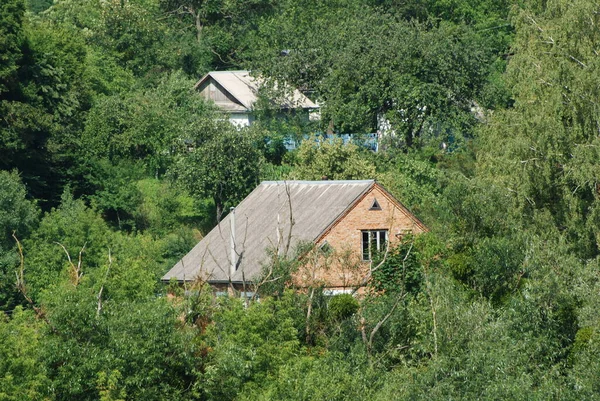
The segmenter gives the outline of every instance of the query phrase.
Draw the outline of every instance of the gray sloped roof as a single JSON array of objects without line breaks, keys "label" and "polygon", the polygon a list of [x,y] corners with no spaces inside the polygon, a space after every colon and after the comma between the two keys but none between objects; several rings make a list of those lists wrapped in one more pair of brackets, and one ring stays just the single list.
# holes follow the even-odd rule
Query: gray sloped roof
[{"label": "gray sloped roof", "polygon": [[[289,257],[299,243],[315,241],[344,212],[353,205],[357,199],[374,185],[373,179],[360,181],[264,181],[235,208],[235,246],[239,264],[235,274],[230,278],[232,282],[250,281],[260,273],[263,264],[268,261],[267,249],[278,249],[282,254],[290,237]],[[231,248],[230,243],[231,212],[164,276],[163,280],[167,281],[173,278],[179,281],[189,281],[199,277],[212,282],[229,282]],[[290,236],[290,209],[293,223]]]},{"label": "gray sloped roof", "polygon": [[[206,74],[194,87],[197,88],[210,77],[217,82],[226,90],[241,104],[248,110],[252,109],[254,104],[258,99],[258,93],[260,84],[260,80],[250,75],[250,71],[213,71]],[[320,107],[295,88],[290,95],[290,98],[285,100],[283,105],[279,105],[283,108],[289,108],[298,107],[311,109]]]}]

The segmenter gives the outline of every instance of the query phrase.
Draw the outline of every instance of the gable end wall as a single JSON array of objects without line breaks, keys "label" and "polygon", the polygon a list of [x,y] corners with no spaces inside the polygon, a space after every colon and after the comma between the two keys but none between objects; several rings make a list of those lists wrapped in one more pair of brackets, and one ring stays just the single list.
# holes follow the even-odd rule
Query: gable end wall
[{"label": "gable end wall", "polygon": [[[359,258],[362,254],[362,230],[387,230],[391,248],[400,240],[396,235],[410,230],[414,235],[426,231],[425,227],[406,209],[394,201],[389,194],[378,185],[374,185],[357,203],[318,239],[317,246],[326,242],[336,251],[340,252],[349,250]],[[361,270],[350,273],[340,266],[331,266],[328,270],[319,272],[319,279],[326,283],[328,287],[344,287],[357,285],[368,272],[369,262],[363,262]],[[382,210],[370,210],[375,197]]]},{"label": "gable end wall", "polygon": [[[200,92],[201,96],[207,100],[212,101],[221,109],[225,111],[246,111],[247,109],[221,85],[211,77],[210,77],[196,87],[199,92]],[[210,94],[210,86],[214,87],[218,93]]]}]

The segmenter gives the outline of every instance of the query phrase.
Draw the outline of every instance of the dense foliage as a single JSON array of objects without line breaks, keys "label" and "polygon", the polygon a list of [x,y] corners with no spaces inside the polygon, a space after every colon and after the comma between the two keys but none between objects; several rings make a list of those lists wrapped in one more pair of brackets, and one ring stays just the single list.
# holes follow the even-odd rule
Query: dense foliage
[{"label": "dense foliage", "polygon": [[[317,400],[464,399],[583,400],[600,398],[600,200],[599,83],[600,1],[568,0],[515,2],[491,0],[344,0],[299,2],[292,0],[0,0],[0,400]],[[261,299],[217,298],[201,282],[184,287],[162,285],[159,278],[262,179],[322,179],[377,179],[427,224],[431,232],[418,236],[405,235],[399,245],[376,257],[373,273],[362,296],[328,295],[317,285],[294,292],[290,273],[304,267],[301,260],[274,258],[269,277],[253,288]],[[194,84],[207,70],[248,69],[266,78],[264,91],[273,97],[295,86],[321,105],[321,121],[306,122],[291,112],[285,119],[262,98],[254,126],[236,130],[192,89]],[[365,137],[383,125],[388,128],[376,153],[363,146]],[[295,151],[285,151],[284,141],[305,139]],[[327,261],[327,250],[302,250],[305,260],[317,253]],[[353,134],[348,145],[330,134]]]}]

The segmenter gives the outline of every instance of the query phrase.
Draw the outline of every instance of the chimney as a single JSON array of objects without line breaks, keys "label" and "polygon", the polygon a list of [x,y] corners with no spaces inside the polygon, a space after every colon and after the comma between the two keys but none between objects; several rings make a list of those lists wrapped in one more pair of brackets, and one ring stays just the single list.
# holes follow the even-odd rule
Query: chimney
[{"label": "chimney", "polygon": [[237,260],[235,246],[235,208],[231,206],[230,211],[230,233],[231,231],[230,240],[230,249],[231,253],[230,260],[230,280],[236,272],[236,268]]}]

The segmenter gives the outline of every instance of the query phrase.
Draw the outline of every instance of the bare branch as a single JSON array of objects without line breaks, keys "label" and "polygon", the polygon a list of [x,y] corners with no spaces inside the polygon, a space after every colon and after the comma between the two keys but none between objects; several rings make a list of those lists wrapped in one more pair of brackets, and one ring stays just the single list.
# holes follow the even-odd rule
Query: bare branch
[{"label": "bare branch", "polygon": [[59,245],[64,251],[68,259],[70,265],[74,268],[76,268],[75,267],[72,261],[69,253],[65,247],[60,243],[59,242],[55,242],[55,244]]},{"label": "bare branch", "polygon": [[285,245],[285,251],[284,256],[288,257],[288,254],[291,244],[293,225],[295,224],[293,216],[293,209],[291,199],[291,195],[289,185],[287,182],[284,182],[289,210],[289,228],[287,242]]},{"label": "bare branch", "polygon": [[[367,274],[359,284],[358,286],[353,289],[352,294],[356,293],[360,287],[366,286],[372,276],[372,274],[384,265],[387,259],[389,253],[390,247],[390,241],[391,243],[390,237],[387,242],[385,251],[382,259],[375,268],[371,268]],[[392,231],[394,220],[394,216],[395,208],[392,208],[392,213],[389,226],[388,233],[391,233]],[[411,247],[412,249],[412,244]]]},{"label": "bare branch", "polygon": [[73,263],[69,253],[65,246],[58,242],[55,242],[55,244],[59,245],[64,251],[68,259],[69,264],[71,268],[71,281],[74,286],[77,286],[83,274],[82,269],[82,255],[85,249],[87,243],[86,241],[80,251],[78,257],[78,262],[77,266]]},{"label": "bare branch", "polygon": [[375,326],[371,332],[369,338],[368,345],[369,355],[372,348],[373,339],[375,335],[386,321],[390,318],[399,304],[402,299],[406,297],[407,293],[403,291],[398,297],[390,310]]},{"label": "bare branch", "polygon": [[97,314],[96,312],[97,317],[100,315],[102,307],[102,293],[111,267],[112,267],[112,257],[110,248],[108,248],[108,258],[109,262],[101,287],[97,296]]},{"label": "bare branch", "polygon": [[586,64],[585,64],[573,56],[571,55],[569,55],[569,58],[574,61],[581,66],[585,68],[587,68]]},{"label": "bare branch", "polygon": [[24,279],[24,257],[22,245],[16,236],[14,231],[11,235],[16,242],[19,255],[20,259],[19,271],[15,273],[17,277],[16,286],[19,291],[30,305],[34,311],[37,317],[41,319],[46,323],[53,333],[59,334],[58,330],[54,327],[48,319],[43,310],[35,305],[34,301],[28,296],[26,287]]},{"label": "bare branch", "polygon": [[434,302],[433,297],[433,293],[431,287],[431,281],[429,280],[429,276],[428,272],[427,265],[423,265],[423,269],[426,285],[426,291],[429,298],[432,317],[433,328],[432,328],[434,343],[434,355],[437,356],[438,352],[437,324],[437,313]]},{"label": "bare branch", "polygon": [[309,298],[307,302],[308,305],[307,310],[305,328],[306,342],[309,343],[310,339],[310,319],[312,312],[312,307],[315,290],[314,286],[313,288],[312,286],[311,291]]}]

